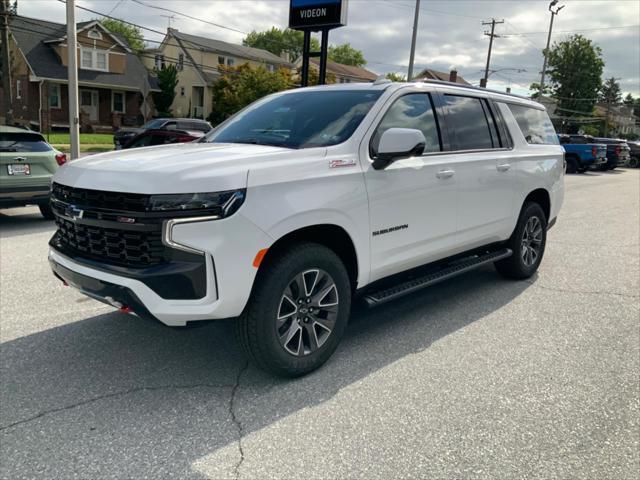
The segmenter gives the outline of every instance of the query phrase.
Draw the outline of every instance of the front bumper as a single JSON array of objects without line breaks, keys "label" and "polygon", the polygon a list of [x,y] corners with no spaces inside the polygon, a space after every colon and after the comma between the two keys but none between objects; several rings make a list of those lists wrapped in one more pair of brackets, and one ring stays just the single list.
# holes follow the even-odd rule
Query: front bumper
[{"label": "front bumper", "polygon": [[48,203],[50,196],[50,186],[48,183],[45,185],[8,187],[0,187],[0,208],[8,208],[33,204],[44,204]]},{"label": "front bumper", "polygon": [[154,318],[169,326],[183,326],[192,321],[222,319],[238,316],[244,308],[249,298],[256,273],[252,263],[257,251],[270,246],[273,240],[241,214],[237,213],[227,219],[179,224],[173,227],[173,241],[202,252],[205,258],[206,288],[203,298],[189,299],[165,299],[149,286],[150,276],[143,279],[124,275],[111,268],[105,268],[97,262],[70,258],[54,248],[49,249],[49,259],[54,274],[86,295],[117,307],[122,306],[131,308],[137,315]]}]

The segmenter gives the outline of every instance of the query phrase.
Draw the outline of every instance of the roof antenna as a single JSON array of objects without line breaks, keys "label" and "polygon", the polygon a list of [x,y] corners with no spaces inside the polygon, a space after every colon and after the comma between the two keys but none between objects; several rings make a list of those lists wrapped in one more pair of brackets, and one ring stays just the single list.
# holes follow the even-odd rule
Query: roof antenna
[{"label": "roof antenna", "polygon": [[174,20],[175,22],[176,18],[175,15],[166,15],[162,14],[159,16],[167,18],[168,24],[168,29],[172,28],[171,27],[171,21]]}]

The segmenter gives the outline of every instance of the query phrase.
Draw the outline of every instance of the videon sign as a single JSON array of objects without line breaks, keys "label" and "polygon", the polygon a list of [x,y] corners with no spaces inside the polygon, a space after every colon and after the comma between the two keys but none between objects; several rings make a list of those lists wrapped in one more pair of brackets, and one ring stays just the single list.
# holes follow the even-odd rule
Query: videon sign
[{"label": "videon sign", "polygon": [[333,28],[346,25],[347,21],[347,0],[290,0],[290,5],[289,28],[302,30],[307,29]]}]

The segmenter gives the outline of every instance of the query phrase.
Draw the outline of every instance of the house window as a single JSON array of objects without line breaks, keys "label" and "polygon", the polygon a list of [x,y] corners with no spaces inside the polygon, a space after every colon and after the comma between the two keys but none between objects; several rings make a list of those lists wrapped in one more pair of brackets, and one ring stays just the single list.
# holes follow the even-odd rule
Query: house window
[{"label": "house window", "polygon": [[81,62],[82,68],[91,68],[92,66],[92,55],[91,51],[87,50],[82,50],[82,60]]},{"label": "house window", "polygon": [[96,68],[100,70],[107,70],[107,54],[103,52],[96,52]]},{"label": "house window", "polygon": [[165,62],[164,55],[155,55],[155,69],[157,70],[161,70],[165,68]]},{"label": "house window", "polygon": [[225,63],[225,57],[223,56],[218,56],[218,65],[225,65],[226,61]]},{"label": "house window", "polygon": [[180,87],[180,96],[183,96],[184,98],[185,94],[185,87]]},{"label": "house window", "polygon": [[94,49],[89,49],[81,48],[81,68],[86,69],[108,71],[108,52]]},{"label": "house window", "polygon": [[184,62],[184,54],[182,53],[180,53],[178,59],[177,69],[179,70],[183,70]]},{"label": "house window", "polygon": [[16,80],[16,99],[21,99],[22,94],[21,89],[21,82],[20,80]]},{"label": "house window", "polygon": [[112,91],[112,113],[125,113],[125,93],[118,91]]},{"label": "house window", "polygon": [[227,58],[227,66],[231,66],[230,67],[234,66],[235,62],[233,58]]},{"label": "house window", "polygon": [[268,71],[273,73],[275,70],[275,66],[271,64],[267,64],[267,69]]},{"label": "house window", "polygon": [[61,103],[60,84],[49,84],[49,108],[61,108]]},{"label": "house window", "polygon": [[100,32],[96,29],[92,29],[87,32],[87,36],[92,39],[101,40],[102,38],[102,36]]}]

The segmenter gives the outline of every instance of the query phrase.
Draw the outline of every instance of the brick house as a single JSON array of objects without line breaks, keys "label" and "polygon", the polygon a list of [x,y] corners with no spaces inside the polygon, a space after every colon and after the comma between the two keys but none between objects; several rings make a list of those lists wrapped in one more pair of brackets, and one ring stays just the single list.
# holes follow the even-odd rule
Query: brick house
[{"label": "brick house", "polygon": [[[150,92],[158,90],[156,80],[151,77],[141,61],[122,37],[111,33],[97,21],[77,23],[79,99],[81,130],[87,132],[110,131],[122,125],[139,125],[151,117],[154,111]],[[45,132],[58,129],[64,130],[69,128],[66,25],[16,15],[10,18],[11,90],[8,94],[0,89],[0,115],[4,115],[4,102],[11,101],[14,123]]]}]

